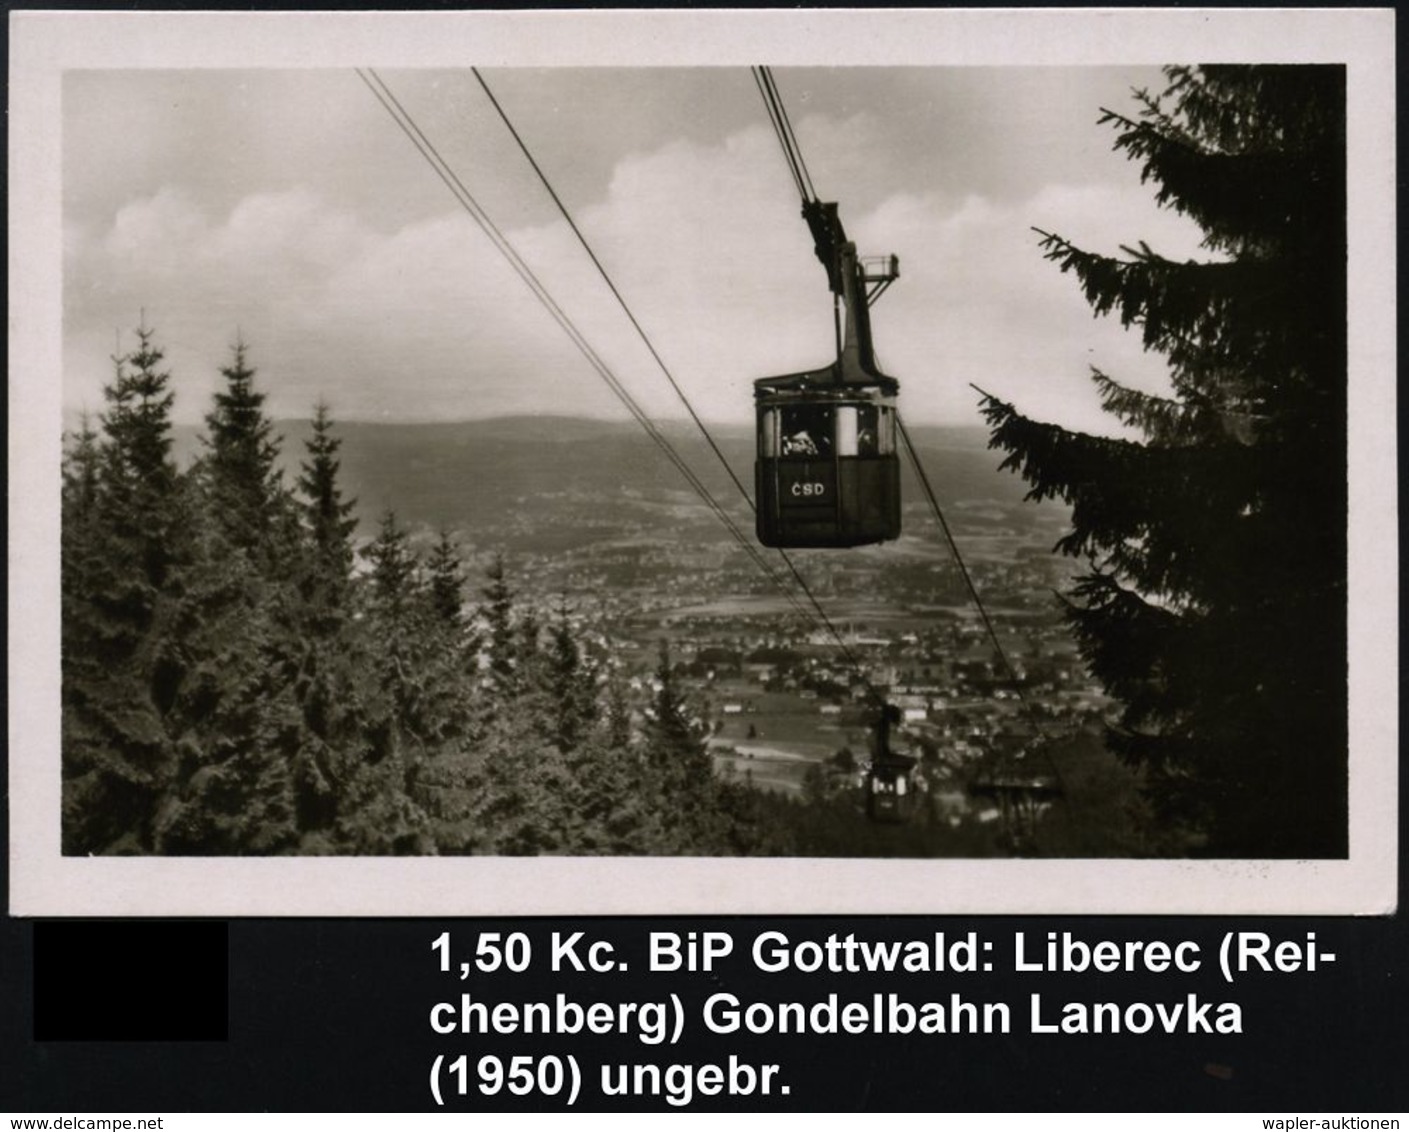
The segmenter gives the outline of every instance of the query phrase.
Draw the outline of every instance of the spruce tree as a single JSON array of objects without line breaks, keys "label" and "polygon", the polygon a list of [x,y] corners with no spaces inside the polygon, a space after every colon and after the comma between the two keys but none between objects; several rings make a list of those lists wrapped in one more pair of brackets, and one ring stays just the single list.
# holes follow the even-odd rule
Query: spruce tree
[{"label": "spruce tree", "polygon": [[1117,132],[1115,146],[1137,162],[1159,201],[1200,225],[1207,259],[1175,263],[1141,242],[1113,257],[1078,248],[1059,235],[1043,233],[1045,255],[1077,279],[1096,314],[1114,314],[1168,361],[1171,391],[1163,397],[1141,392],[1097,371],[1093,376],[1105,409],[1139,435],[1135,438],[1102,438],[1031,420],[997,397],[984,401],[993,443],[1031,485],[1031,499],[1057,498],[1072,506],[1071,527],[1058,549],[1088,564],[1066,597],[1065,609],[1092,673],[1121,704],[1110,744],[1141,771],[1158,812],[1195,833],[1194,849],[1211,855],[1336,857],[1347,850],[1346,547],[1345,72],[1340,66],[1171,67],[1163,94],[1138,93],[1139,114],[1102,116]]},{"label": "spruce tree", "polygon": [[408,532],[400,526],[394,511],[388,510],[383,513],[377,536],[367,548],[366,555],[371,567],[371,595],[373,606],[389,620],[400,619],[405,623],[412,619],[422,586],[420,559],[410,544]]},{"label": "spruce tree", "polygon": [[488,633],[486,643],[489,677],[499,695],[510,695],[518,687],[519,643],[515,633],[513,593],[507,582],[502,556],[495,556],[487,571],[487,583],[482,589],[481,616]]},{"label": "spruce tree", "polygon": [[334,830],[350,767],[359,763],[364,752],[365,678],[359,679],[369,660],[352,622],[355,501],[344,497],[339,479],[341,438],[336,436],[329,406],[321,401],[316,405],[296,487],[304,537],[298,578],[301,601],[299,620],[304,646],[295,689],[304,727],[294,772],[297,818],[303,847],[308,851],[332,851],[339,848]]},{"label": "spruce tree", "polygon": [[639,774],[631,774],[632,753],[608,747],[596,726],[598,715],[596,668],[580,644],[566,600],[561,600],[547,631],[547,644],[540,661],[539,727],[565,760],[567,775],[563,838],[566,852],[625,852],[640,818],[634,811],[640,806]]},{"label": "spruce tree", "polygon": [[362,828],[378,812],[394,815],[404,844],[433,844],[432,815],[427,812],[426,789],[447,785],[440,763],[446,742],[455,738],[462,723],[463,665],[460,655],[449,644],[452,635],[437,631],[421,559],[393,511],[385,512],[376,537],[364,552],[368,562],[366,615],[360,626],[375,677],[376,698],[368,703],[368,719],[374,740],[365,776],[377,786],[366,794],[371,808],[363,807]]},{"label": "spruce tree", "polygon": [[504,714],[492,719],[477,748],[483,773],[474,799],[473,816],[477,851],[505,855],[566,854],[574,851],[575,836],[571,810],[572,781],[565,756],[541,735],[540,730],[516,714]]},{"label": "spruce tree", "polygon": [[344,606],[354,558],[352,539],[357,524],[353,514],[355,500],[344,498],[338,479],[340,464],[337,455],[343,441],[333,434],[333,423],[328,405],[320,401],[316,406],[309,439],[305,443],[307,459],[301,463],[297,485],[301,495],[302,516],[311,559],[305,588],[309,604],[329,613]]},{"label": "spruce tree", "polygon": [[118,510],[129,509],[127,518],[146,526],[153,517],[148,508],[160,510],[176,479],[176,469],[171,457],[172,440],[170,414],[174,401],[169,372],[160,368],[165,354],[154,344],[155,332],[144,324],[137,329],[138,347],[124,358],[115,359],[115,380],[103,390],[110,407],[101,422],[107,441],[107,488]]},{"label": "spruce tree", "polygon": [[442,853],[482,852],[485,831],[476,824],[475,809],[485,788],[486,770],[482,743],[486,726],[485,711],[476,694],[479,659],[479,641],[463,611],[465,575],[459,548],[448,530],[442,529],[426,560],[421,598],[421,628],[414,657],[417,691],[416,714],[412,724],[423,742],[406,778],[408,794],[429,815],[431,833]]},{"label": "spruce tree", "polygon": [[66,519],[85,520],[93,516],[98,504],[102,457],[98,434],[93,428],[89,413],[83,412],[79,430],[65,446],[62,471],[62,497]]},{"label": "spruce tree", "polygon": [[617,674],[613,673],[608,676],[604,692],[606,699],[604,714],[604,720],[606,731],[606,741],[612,749],[626,751],[631,745],[633,731],[632,727],[631,710],[622,681]]},{"label": "spruce tree", "polygon": [[638,750],[611,742],[610,728],[598,725],[587,731],[566,759],[570,781],[567,789],[568,811],[565,821],[569,853],[619,855],[676,851],[676,846],[665,838],[662,829],[668,816],[661,812],[660,798],[652,792]]},{"label": "spruce tree", "polygon": [[648,740],[659,747],[663,755],[668,752],[693,750],[698,737],[690,720],[686,700],[679,687],[667,644],[662,639],[658,645],[658,658],[655,673],[655,690],[647,732]]},{"label": "spruce tree", "polygon": [[462,607],[465,581],[464,572],[458,549],[448,530],[441,529],[427,564],[429,579],[429,597],[436,620],[442,625],[453,630],[459,630],[463,617]]},{"label": "spruce tree", "polygon": [[173,459],[170,413],[174,398],[153,331],[144,324],[137,330],[138,348],[114,361],[114,380],[103,390],[109,409],[101,416],[101,438],[86,424],[66,456],[62,497],[62,702],[63,848],[66,853],[147,852],[153,847],[155,817],[173,783],[175,758],[167,721],[174,682],[167,656],[165,622],[173,573],[182,559],[185,535],[182,487]]},{"label": "spruce tree", "polygon": [[595,674],[584,656],[575,635],[566,605],[561,605],[549,630],[549,646],[545,663],[548,697],[553,719],[552,737],[562,751],[571,751],[576,748],[597,718]]},{"label": "spruce tree", "polygon": [[[255,370],[248,364],[247,347],[241,339],[232,348],[232,361],[220,370],[226,385],[214,395],[214,406],[205,418],[207,429],[204,470],[210,493],[209,505],[218,525],[235,549],[277,555],[283,549],[270,544],[271,535],[288,533],[287,509],[277,465],[281,442],[263,408],[266,395],[254,387]],[[271,521],[277,516],[280,521],[271,530]]]},{"label": "spruce tree", "polygon": [[425,568],[422,685],[428,713],[435,718],[427,721],[428,730],[441,744],[455,749],[476,731],[479,713],[473,692],[478,676],[479,640],[463,610],[465,576],[459,548],[448,531],[442,529],[428,557]]},{"label": "spruce tree", "polygon": [[661,640],[655,679],[656,687],[645,737],[646,786],[657,805],[658,835],[664,839],[664,852],[706,854],[718,851],[721,832],[718,791],[709,752],[692,718],[684,695],[679,687],[666,643]]},{"label": "spruce tree", "polygon": [[307,570],[298,510],[277,466],[280,443],[264,410],[265,395],[256,389],[244,342],[238,342],[206,418],[205,452],[190,477],[200,502],[191,527],[195,553],[178,595],[180,631],[168,656],[179,679],[170,722],[180,753],[179,790],[166,808],[159,828],[158,849],[170,853],[231,854],[287,852],[298,846],[302,780],[306,767],[306,679],[312,645],[300,583]]},{"label": "spruce tree", "polygon": [[368,645],[375,662],[380,689],[390,697],[391,715],[389,723],[397,740],[409,733],[422,744],[426,738],[420,706],[425,690],[421,674],[427,642],[425,593],[420,559],[393,511],[386,511],[377,535],[365,552],[371,566],[367,624],[373,635]]},{"label": "spruce tree", "polygon": [[303,741],[302,716],[297,701],[290,643],[271,590],[242,558],[220,560],[212,552],[225,544],[206,530],[200,560],[182,596],[180,614],[183,626],[170,655],[181,676],[169,722],[179,757],[178,788],[167,801],[157,826],[156,850],[168,854],[223,855],[261,855],[293,851],[297,844],[296,762]]}]

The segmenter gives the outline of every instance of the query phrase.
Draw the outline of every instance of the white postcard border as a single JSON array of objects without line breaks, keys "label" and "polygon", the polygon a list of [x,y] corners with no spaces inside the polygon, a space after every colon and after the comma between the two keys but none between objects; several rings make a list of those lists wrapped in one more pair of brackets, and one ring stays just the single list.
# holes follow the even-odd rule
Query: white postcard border
[{"label": "white postcard border", "polygon": [[[864,10],[373,13],[112,13],[16,12],[10,14],[9,634],[10,911],[18,916],[288,916],[783,913],[1100,913],[1384,914],[1397,902],[1398,763],[1394,9],[1031,11]],[[1348,64],[1350,325],[1350,857],[1334,862],[1255,861],[666,859],[64,858],[59,852],[59,505],[62,250],[59,93],[62,73],[70,68],[658,65],[743,65],[762,61],[775,65],[1137,64],[1178,61],[1341,62]]]}]

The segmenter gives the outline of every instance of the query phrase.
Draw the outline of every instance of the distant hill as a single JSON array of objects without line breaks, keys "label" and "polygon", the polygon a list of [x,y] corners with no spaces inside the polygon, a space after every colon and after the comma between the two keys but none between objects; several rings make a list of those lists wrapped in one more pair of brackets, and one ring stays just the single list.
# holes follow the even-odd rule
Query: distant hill
[{"label": "distant hill", "polygon": [[[679,472],[637,424],[566,417],[520,416],[472,421],[424,423],[337,422],[344,490],[356,499],[363,534],[370,534],[385,509],[393,509],[405,524],[426,529],[448,528],[474,537],[516,543],[515,532],[546,548],[558,530],[560,540],[609,539],[660,526],[680,537],[716,538],[723,530]],[[997,470],[1002,454],[988,449],[986,432],[980,428],[911,427],[911,434],[942,506],[991,504],[1010,515],[1041,510],[1021,503],[1026,488],[1017,476]],[[752,516],[716,457],[692,425],[673,422],[660,426],[677,451],[745,530],[752,530]],[[711,426],[711,432],[738,479],[753,493],[753,430],[737,426]],[[280,421],[275,428],[284,437],[283,459],[290,482],[296,474],[308,432],[307,421]],[[183,465],[199,453],[198,428],[178,427],[175,450]],[[903,466],[903,493],[909,504],[924,501],[907,461]]]}]

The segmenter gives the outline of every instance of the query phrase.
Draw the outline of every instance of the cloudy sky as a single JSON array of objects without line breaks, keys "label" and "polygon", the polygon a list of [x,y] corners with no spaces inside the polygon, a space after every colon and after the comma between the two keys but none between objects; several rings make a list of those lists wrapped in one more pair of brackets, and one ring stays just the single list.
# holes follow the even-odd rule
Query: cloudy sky
[{"label": "cloudy sky", "polygon": [[[624,418],[625,412],[352,70],[71,70],[63,76],[64,408],[100,409],[115,350],[128,350],[139,318],[155,328],[175,378],[178,420],[199,420],[237,335],[247,343],[276,417],[302,417],[323,397],[341,419],[451,419],[548,412]],[[1111,151],[1112,130],[1095,124],[1102,106],[1131,110],[1131,88],[1161,83],[1152,67],[777,68],[775,76],[820,196],[834,201],[861,254],[897,253],[903,274],[872,314],[878,358],[902,384],[902,408],[911,423],[978,423],[972,382],[1044,418],[1108,429],[1090,389],[1091,364],[1144,388],[1161,388],[1164,368],[1113,322],[1093,319],[1072,279],[1041,258],[1034,225],[1107,252],[1141,239],[1176,258],[1198,255],[1198,232],[1155,206],[1136,166]],[[786,167],[747,67],[487,69],[482,73],[699,413],[710,421],[750,420],[754,378],[826,364],[832,353],[831,300]],[[644,406],[664,418],[685,413],[467,70],[382,69],[379,73],[493,220]]]}]

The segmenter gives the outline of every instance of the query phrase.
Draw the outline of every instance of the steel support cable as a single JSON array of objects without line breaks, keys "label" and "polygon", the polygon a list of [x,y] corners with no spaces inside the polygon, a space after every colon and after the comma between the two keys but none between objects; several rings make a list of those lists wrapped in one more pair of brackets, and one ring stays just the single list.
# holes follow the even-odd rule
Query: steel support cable
[{"label": "steel support cable", "polygon": [[837,644],[853,674],[858,677],[872,700],[883,710],[886,705],[885,697],[880,694],[867,676],[860,663],[845,642],[839,631],[826,613],[786,551],[780,548],[779,553],[795,580],[814,608],[818,617]]},{"label": "steel support cable", "polygon": [[756,85],[763,100],[775,138],[781,149],[796,191],[805,200],[807,195],[805,187],[801,179],[800,172],[792,160],[782,128],[768,94],[767,90],[755,68],[754,75]]},{"label": "steel support cable", "polygon": [[877,703],[884,703],[789,557],[780,551],[791,575],[806,596],[815,614],[800,603],[747,536],[740,531],[736,524],[617,379],[513,247],[473,197],[378,74],[370,68],[356,72],[464,208],[478,224],[622,403],[730,532],[749,557],[802,619],[820,623],[837,641],[853,671]]},{"label": "steel support cable", "polygon": [[[1041,740],[1046,738],[1046,731],[1036,713],[1035,707],[1027,697],[997,634],[996,629],[967,567],[907,429],[898,412],[896,418],[897,427],[910,460],[940,527],[969,594],[976,607],[996,653],[1011,684],[1027,712],[1030,721]],[[1046,759],[1057,781],[1058,788],[1065,803],[1065,791],[1060,770],[1048,752]]]},{"label": "steel support cable", "polygon": [[755,67],[751,69],[755,82],[765,106],[770,122],[799,195],[806,204],[810,200],[808,187],[803,179],[801,170],[791,147],[770,88],[764,77],[764,68]]},{"label": "steel support cable", "polygon": [[767,82],[776,103],[785,134],[789,140],[809,196],[814,201],[818,199],[813,183],[784,102],[778,89],[770,68],[764,67]]},{"label": "steel support cable", "polygon": [[751,510],[756,510],[756,505],[706,426],[695,410],[572,216],[478,69],[472,67],[471,71],[526,159],[588,256],[708,445]]},{"label": "steel support cable", "polygon": [[776,135],[800,195],[805,204],[816,201],[817,197],[798,142],[770,69],[764,65],[752,68],[757,86],[763,99]]},{"label": "steel support cable", "polygon": [[502,233],[478,204],[389,88],[371,68],[356,72],[462,206],[469,213],[608,386],[760,569],[805,620],[812,617],[753,544],[721,506],[694,472],[639,406]]},{"label": "steel support cable", "polygon": [[1002,664],[1007,674],[1016,688],[1017,682],[1015,672],[1006,655],[998,638],[994,627],[960,552],[906,427],[897,412],[896,417],[897,427],[913,467],[935,515],[970,596],[975,605]]},{"label": "steel support cable", "polygon": [[[470,68],[491,104],[562,216],[574,234],[690,416],[749,507],[756,510],[754,502],[741,482],[640,324],[631,309],[505,110],[477,68]],[[785,552],[780,550],[780,555],[798,586],[807,598],[821,623],[839,644],[853,671],[861,680],[874,698],[880,698],[791,559]]]}]

